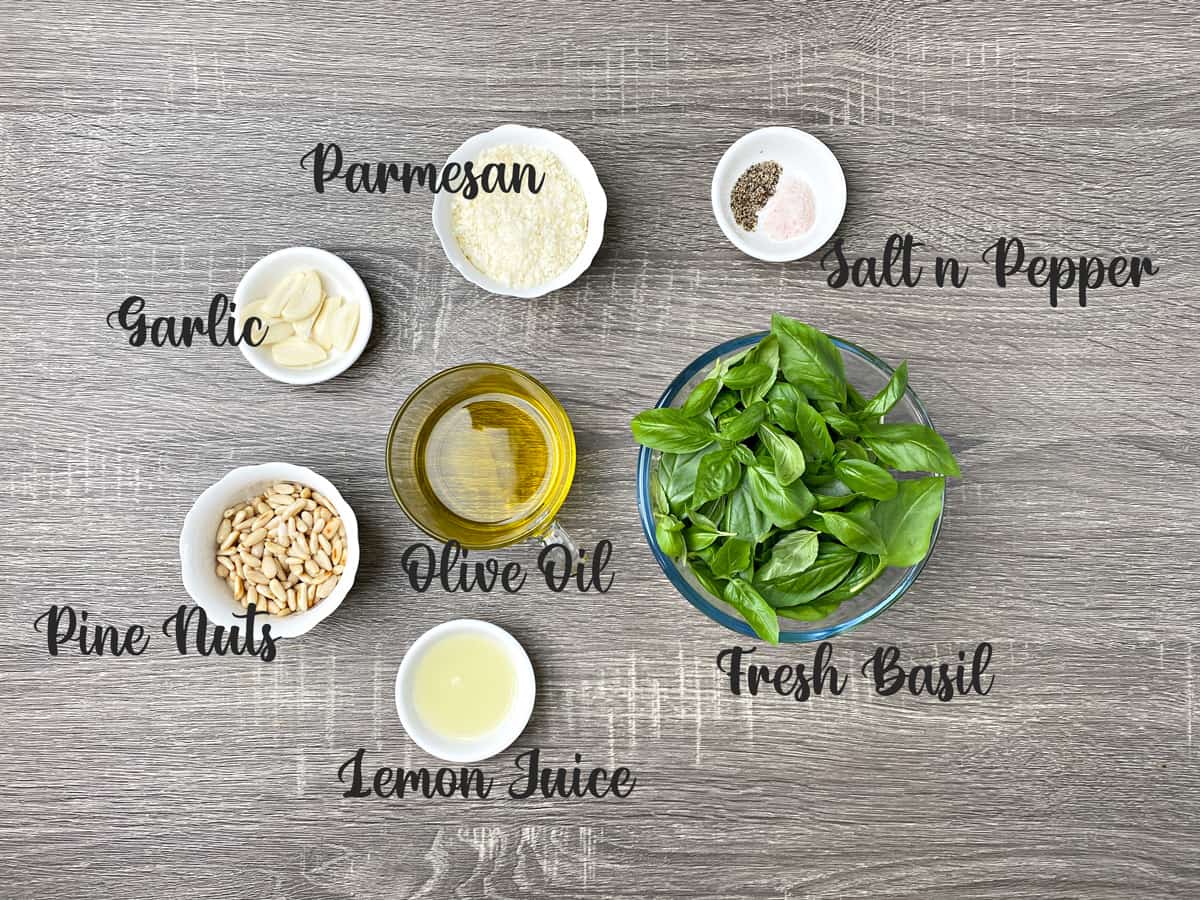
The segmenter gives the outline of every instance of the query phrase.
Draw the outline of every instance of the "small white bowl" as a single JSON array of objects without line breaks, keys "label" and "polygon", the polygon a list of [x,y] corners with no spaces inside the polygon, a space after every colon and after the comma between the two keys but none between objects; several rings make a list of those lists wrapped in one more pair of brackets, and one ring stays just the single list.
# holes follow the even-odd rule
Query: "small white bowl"
[{"label": "small white bowl", "polygon": [[296,637],[309,631],[335,611],[349,592],[355,579],[360,556],[357,522],[354,512],[331,482],[306,467],[278,462],[235,468],[204,491],[197,499],[186,516],[180,537],[180,555],[183,583],[188,593],[215,624],[245,628],[244,609],[233,597],[228,584],[216,574],[216,534],[225,509],[259,495],[269,486],[281,481],[291,481],[319,492],[332,502],[345,527],[347,544],[344,571],[332,593],[309,609],[283,617],[260,613],[255,616],[255,624],[270,624],[272,637]]},{"label": "small white bowl", "polygon": [[[718,163],[712,179],[711,200],[715,217],[727,238],[747,255],[770,262],[791,261],[805,257],[820,248],[835,232],[844,214],[846,202],[846,186],[844,174],[833,152],[821,141],[808,133],[792,127],[764,127],[747,133],[728,148]],[[815,223],[806,233],[791,241],[774,241],[758,231],[745,231],[734,220],[730,202],[730,194],[738,178],[751,165],[772,160],[780,164],[784,175],[791,174],[805,180],[814,196]]]},{"label": "small white bowl", "polygon": [[589,267],[601,244],[607,209],[607,198],[592,164],[573,142],[551,130],[508,124],[471,137],[449,156],[447,161],[460,164],[475,160],[485,149],[505,145],[525,145],[547,150],[557,155],[565,169],[576,179],[584,195],[588,210],[588,225],[584,244],[574,262],[556,278],[543,284],[530,287],[517,287],[506,285],[482,273],[466,258],[453,235],[452,202],[457,195],[444,192],[436,193],[432,209],[433,225],[447,259],[469,281],[494,294],[526,298],[538,297],[566,286],[574,281]]},{"label": "small white bowl", "polygon": [[[529,658],[521,644],[508,632],[492,623],[475,619],[457,619],[435,626],[417,638],[405,654],[398,671],[395,686],[395,702],[402,725],[414,742],[428,753],[443,760],[458,763],[471,763],[492,757],[509,747],[521,734],[531,717],[536,693],[535,675]],[[516,693],[506,718],[496,730],[489,734],[473,740],[450,739],[437,734],[425,725],[416,710],[411,691],[411,684],[416,665],[424,652],[435,642],[453,634],[481,634],[497,642],[507,653],[516,673],[517,684]]]},{"label": "small white bowl", "polygon": [[275,362],[269,347],[253,347],[246,341],[238,345],[242,353],[255,368],[276,381],[296,385],[314,384],[333,378],[347,369],[358,359],[366,345],[372,329],[372,305],[364,283],[352,267],[333,253],[315,247],[290,247],[270,253],[252,265],[239,282],[234,295],[235,313],[238,323],[242,321],[244,309],[252,302],[266,296],[284,277],[299,269],[316,269],[320,275],[327,293],[360,305],[359,321],[355,339],[348,351],[333,350],[327,360],[318,365],[305,368],[294,368],[282,366]]}]

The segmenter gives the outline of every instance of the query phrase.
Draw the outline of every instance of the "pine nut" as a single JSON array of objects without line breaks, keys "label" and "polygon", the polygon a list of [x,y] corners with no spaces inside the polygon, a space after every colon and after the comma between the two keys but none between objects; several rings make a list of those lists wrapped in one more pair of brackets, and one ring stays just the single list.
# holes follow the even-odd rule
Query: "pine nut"
[{"label": "pine nut", "polygon": [[333,593],[344,571],[345,547],[345,527],[332,504],[326,497],[308,487],[281,481],[251,500],[226,508],[215,532],[215,570],[218,577],[225,580],[235,601],[245,608],[252,602],[265,613],[282,616],[305,612]]}]

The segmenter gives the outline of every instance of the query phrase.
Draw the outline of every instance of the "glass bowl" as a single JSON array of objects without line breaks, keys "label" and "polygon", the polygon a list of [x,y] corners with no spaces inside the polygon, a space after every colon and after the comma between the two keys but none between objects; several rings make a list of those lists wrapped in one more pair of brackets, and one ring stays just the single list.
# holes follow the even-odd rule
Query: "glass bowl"
[{"label": "glass bowl", "polygon": [[[827,618],[803,623],[780,616],[780,642],[792,643],[823,640],[847,631],[873,618],[896,602],[912,585],[932,553],[941,529],[942,515],[938,516],[932,532],[929,551],[923,560],[910,567],[890,567],[858,596],[844,602]],[[652,552],[669,580],[690,603],[710,618],[735,632],[754,638],[754,631],[725,601],[706,590],[689,570],[682,567],[662,552],[657,543],[652,512],[650,487],[652,475],[659,462],[661,453],[642,447],[638,457],[637,480],[638,505],[642,529]],[[726,357],[747,349],[766,337],[769,332],[759,332],[730,340],[713,348],[689,364],[671,383],[657,402],[656,407],[680,406],[689,393],[704,377],[719,357]],[[886,363],[854,344],[831,336],[843,357],[847,380],[865,397],[871,397],[887,383],[894,372]],[[933,427],[931,421],[916,393],[910,387],[886,418],[890,422],[914,422]]]}]

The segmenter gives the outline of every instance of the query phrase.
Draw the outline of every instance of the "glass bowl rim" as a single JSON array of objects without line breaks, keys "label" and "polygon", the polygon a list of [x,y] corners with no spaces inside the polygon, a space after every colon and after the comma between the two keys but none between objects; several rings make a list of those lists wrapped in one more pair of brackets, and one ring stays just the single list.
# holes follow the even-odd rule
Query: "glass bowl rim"
[{"label": "glass bowl rim", "polygon": [[[748,637],[757,638],[750,626],[743,620],[719,608],[685,579],[676,564],[658,547],[651,508],[650,479],[653,450],[643,446],[639,451],[636,479],[639,515],[643,533],[652,553],[668,579],[690,604],[713,620],[731,630]],[[906,569],[900,581],[884,598],[847,621],[818,628],[780,631],[780,643],[798,643],[824,640],[850,630],[877,616],[901,598],[912,585],[932,555],[940,533],[945,509],[946,489],[943,485],[943,506],[932,531],[929,550],[922,560]],[[720,357],[757,344],[771,332],[761,331],[728,340],[712,348],[691,362],[671,382],[655,404],[655,409],[670,406],[687,383],[696,375],[708,368]],[[890,378],[894,370],[875,355],[851,342],[829,335],[839,350],[857,356]],[[923,424],[932,427],[932,421],[912,386],[907,386],[905,393]]]}]

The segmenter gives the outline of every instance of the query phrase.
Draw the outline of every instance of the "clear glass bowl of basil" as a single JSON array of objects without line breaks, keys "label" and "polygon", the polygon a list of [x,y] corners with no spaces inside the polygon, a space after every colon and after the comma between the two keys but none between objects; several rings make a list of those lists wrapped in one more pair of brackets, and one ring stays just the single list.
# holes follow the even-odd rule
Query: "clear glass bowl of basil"
[{"label": "clear glass bowl of basil", "polygon": [[907,381],[907,365],[894,369],[866,350],[792,319],[775,315],[771,331],[747,335],[719,345],[692,362],[671,383],[654,408],[635,416],[631,427],[641,447],[636,475],[640,518],[649,546],[669,580],[692,605],[731,630],[775,643],[824,640],[869,620],[897,601],[914,582],[930,556],[941,527],[946,476],[960,476],[956,460]]}]

